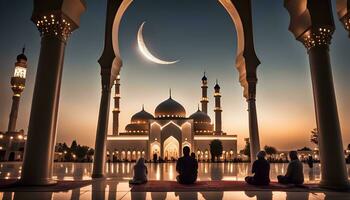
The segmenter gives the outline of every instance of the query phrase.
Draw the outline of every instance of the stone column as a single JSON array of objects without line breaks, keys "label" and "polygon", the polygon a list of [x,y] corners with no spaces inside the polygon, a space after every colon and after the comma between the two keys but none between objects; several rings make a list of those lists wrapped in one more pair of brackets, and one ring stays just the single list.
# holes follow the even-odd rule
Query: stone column
[{"label": "stone column", "polygon": [[108,122],[110,110],[109,109],[110,99],[111,93],[111,89],[115,80],[116,80],[121,68],[122,64],[120,57],[116,57],[113,47],[113,40],[112,36],[113,28],[113,24],[118,10],[123,1],[107,0],[107,8],[105,32],[105,43],[103,52],[101,56],[98,61],[100,65],[101,69],[101,77],[102,91],[99,114],[96,136],[95,145],[95,150],[93,167],[93,171],[92,178],[100,178],[104,177],[105,172],[106,150],[106,143],[108,127]]},{"label": "stone column", "polygon": [[327,187],[341,188],[349,186],[348,175],[346,169],[343,145],[339,121],[335,94],[331,66],[329,52],[329,45],[331,40],[332,30],[325,28],[318,28],[320,29],[310,31],[308,34],[303,37],[302,41],[308,51],[310,66],[316,117],[319,134],[319,145],[321,165],[321,185]]},{"label": "stone column", "polygon": [[[78,27],[80,14],[85,11],[85,5],[80,1],[74,1],[64,0],[58,4],[44,1],[35,1],[32,19],[37,26],[41,34],[41,47],[35,84],[31,111],[25,152],[20,183],[26,185],[46,185],[56,183],[52,179],[52,172],[53,156],[56,136],[57,118],[61,82],[65,48],[67,40],[71,32]],[[64,10],[69,8],[69,12]]]},{"label": "stone column", "polygon": [[248,96],[247,101],[248,105],[249,125],[249,132],[250,150],[250,154],[251,162],[255,161],[257,153],[260,151],[260,145],[259,134],[257,117],[256,106],[256,99],[255,95],[256,91],[256,81],[248,81]]},{"label": "stone column", "polygon": [[329,52],[329,46],[331,42],[332,35],[335,29],[331,4],[330,0],[307,1],[306,3],[300,0],[285,0],[285,6],[291,17],[289,29],[294,35],[296,39],[302,43],[306,47],[309,57],[310,66],[316,119],[319,137],[319,147],[321,166],[321,180],[320,185],[324,187],[336,189],[345,189],[349,187],[348,175],[346,169],[344,152],[336,101]]},{"label": "stone column", "polygon": [[[110,103],[111,89],[108,84],[102,84],[102,91],[100,105],[98,122],[96,136],[95,145],[95,149],[92,178],[100,178],[104,177],[105,172],[106,152],[106,143],[108,126],[109,112],[110,112],[109,107]],[[102,82],[103,82],[104,78],[104,74],[103,76],[102,74]],[[108,74],[107,77],[109,76]],[[102,73],[103,74],[103,70]]]}]

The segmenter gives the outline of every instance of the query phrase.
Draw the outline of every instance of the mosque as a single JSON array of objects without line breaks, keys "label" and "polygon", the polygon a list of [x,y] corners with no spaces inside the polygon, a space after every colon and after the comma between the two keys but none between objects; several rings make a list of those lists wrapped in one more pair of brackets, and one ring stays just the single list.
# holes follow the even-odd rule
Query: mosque
[{"label": "mosque", "polygon": [[113,134],[107,136],[107,160],[112,161],[131,161],[143,157],[148,160],[152,159],[155,154],[159,157],[165,160],[175,160],[182,155],[182,148],[186,146],[190,147],[191,151],[196,153],[198,160],[208,160],[211,158],[209,145],[212,140],[217,139],[221,141],[223,146],[223,153],[221,160],[231,160],[236,157],[237,151],[237,135],[228,135],[222,131],[221,108],[221,98],[220,87],[217,81],[214,88],[215,108],[215,124],[213,124],[207,112],[208,108],[207,85],[207,78],[205,73],[202,79],[202,89],[201,108],[191,115],[187,117],[185,108],[171,96],[171,91],[168,99],[162,102],[155,108],[154,115],[148,112],[142,106],[142,110],[131,117],[131,122],[125,128],[125,132],[118,132],[119,121],[119,102],[120,96],[119,92],[120,82],[119,77],[115,83],[116,89],[114,98],[115,102],[115,107],[113,111]]}]

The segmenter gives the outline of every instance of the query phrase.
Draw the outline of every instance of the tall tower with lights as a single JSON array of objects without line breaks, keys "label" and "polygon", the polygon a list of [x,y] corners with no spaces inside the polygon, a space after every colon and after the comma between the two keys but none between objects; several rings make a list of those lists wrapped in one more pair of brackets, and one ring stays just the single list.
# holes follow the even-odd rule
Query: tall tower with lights
[{"label": "tall tower with lights", "polygon": [[15,64],[15,69],[13,77],[11,77],[11,88],[13,92],[12,103],[11,111],[10,113],[8,127],[8,132],[15,132],[16,130],[16,125],[18,113],[21,94],[23,91],[25,87],[26,74],[27,66],[27,58],[24,53],[25,52],[25,48],[23,48],[21,54],[17,56],[17,61]]},{"label": "tall tower with lights", "polygon": [[201,102],[201,111],[207,114],[208,104],[207,87],[208,89],[207,82],[207,78],[205,73],[204,71],[204,76],[202,78],[202,87],[201,85],[202,91],[202,98],[200,102]]},{"label": "tall tower with lights", "polygon": [[214,94],[215,102],[215,106],[214,110],[215,114],[215,129],[214,134],[217,135],[222,135],[222,119],[221,98],[220,87],[217,80],[216,81],[216,85],[214,87],[215,92]]},{"label": "tall tower with lights", "polygon": [[113,135],[118,135],[119,133],[119,122],[120,104],[120,75],[118,75],[116,80],[115,81],[115,90],[114,101],[113,118]]}]

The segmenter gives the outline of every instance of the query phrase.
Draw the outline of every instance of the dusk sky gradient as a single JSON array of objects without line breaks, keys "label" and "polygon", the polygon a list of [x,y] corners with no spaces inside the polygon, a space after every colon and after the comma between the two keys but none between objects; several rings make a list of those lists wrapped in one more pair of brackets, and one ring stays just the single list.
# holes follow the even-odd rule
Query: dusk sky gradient
[{"label": "dusk sky gradient", "polygon": [[[145,109],[153,114],[156,106],[168,97],[168,90],[172,87],[172,96],[184,106],[188,116],[196,111],[201,96],[200,81],[205,70],[209,80],[209,114],[214,122],[213,88],[217,77],[222,90],[223,128],[226,133],[238,135],[239,150],[245,145],[243,139],[249,135],[247,105],[242,95],[242,89],[238,81],[238,73],[235,68],[236,50],[237,39],[233,23],[227,12],[217,0],[134,0],[122,19],[119,40],[123,65],[121,73],[121,112],[120,129],[123,130],[133,114],[141,110],[142,104],[145,104]],[[306,50],[288,30],[289,16],[281,0],[253,0],[253,26],[256,52],[261,62],[258,69],[257,108],[261,145],[273,145],[281,150],[285,150],[307,146],[313,147],[310,141],[310,131],[316,127],[308,58]],[[104,41],[104,30],[106,14],[106,0],[86,0],[87,10],[82,16],[80,28],[71,35],[66,50],[60,101],[57,142],[70,142],[75,138],[79,143],[94,146],[100,97],[100,68],[97,61],[102,52]],[[10,78],[13,74],[15,59],[24,44],[29,63],[26,86],[21,99],[17,128],[27,131],[36,71],[40,47],[40,36],[35,26],[30,20],[32,9],[32,1],[16,0],[0,0],[0,23],[1,27],[0,48],[0,130],[6,131],[10,109],[12,92],[10,88]],[[350,144],[350,93],[349,89],[350,59],[350,41],[344,28],[337,18],[334,1],[332,1],[336,29],[330,49],[334,80],[344,145]],[[173,65],[157,65],[145,59],[138,51],[136,38],[138,29],[143,21],[147,22],[144,27],[144,38],[147,46],[153,54],[162,59],[181,61]],[[112,132],[112,114],[110,114],[109,134]]]}]

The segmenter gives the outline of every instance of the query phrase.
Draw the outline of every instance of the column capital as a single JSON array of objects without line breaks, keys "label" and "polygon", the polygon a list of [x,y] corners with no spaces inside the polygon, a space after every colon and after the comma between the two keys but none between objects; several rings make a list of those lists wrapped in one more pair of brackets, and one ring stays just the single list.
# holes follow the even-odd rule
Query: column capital
[{"label": "column capital", "polygon": [[332,35],[334,31],[334,29],[332,29],[325,27],[324,28],[320,27],[318,28],[313,28],[307,31],[297,39],[299,41],[304,45],[307,50],[309,50],[314,47],[326,45],[330,45],[331,43]]},{"label": "column capital", "polygon": [[297,40],[304,44],[305,47],[309,50],[314,47],[324,45],[329,45],[331,41],[333,32],[334,32],[335,28],[332,11],[331,2],[330,0],[284,0],[284,6],[290,14],[290,20],[289,31],[292,32]]},{"label": "column capital", "polygon": [[73,31],[79,27],[81,14],[86,10],[86,6],[83,0],[70,0],[52,1],[38,0],[34,0],[34,7],[31,19],[36,25],[42,37],[54,37],[59,39],[63,41],[66,41],[71,33]]},{"label": "column capital", "polygon": [[47,16],[46,15],[34,17],[36,18],[34,19],[38,30],[40,33],[41,37],[54,37],[66,42],[73,30],[73,27],[70,20],[63,17],[54,15],[55,14],[51,14]]}]

